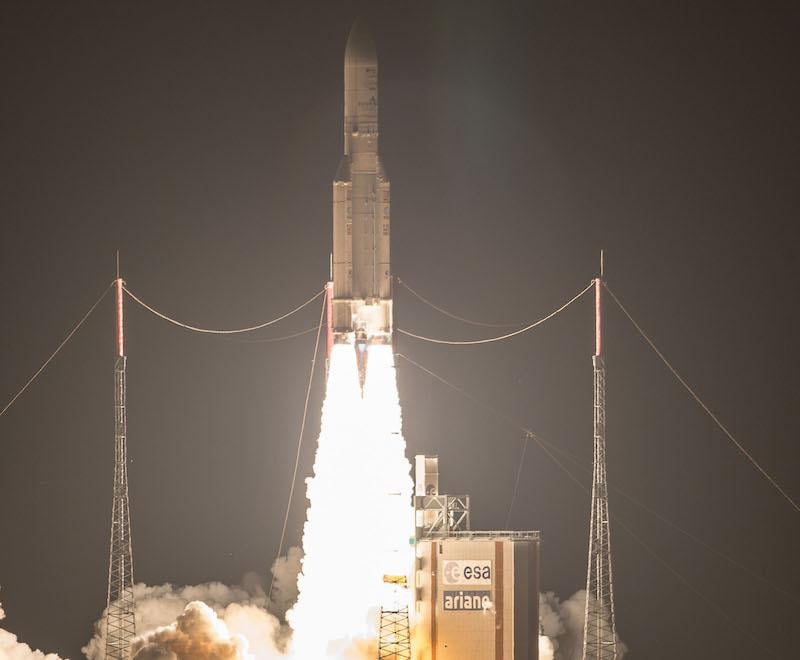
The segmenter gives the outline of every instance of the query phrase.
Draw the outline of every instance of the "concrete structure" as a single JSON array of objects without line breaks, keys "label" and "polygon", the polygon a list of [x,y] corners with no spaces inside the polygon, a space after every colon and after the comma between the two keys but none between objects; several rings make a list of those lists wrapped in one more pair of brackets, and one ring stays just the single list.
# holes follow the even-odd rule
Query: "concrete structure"
[{"label": "concrete structure", "polygon": [[417,525],[413,619],[416,631],[414,653],[416,660],[538,660],[539,606],[539,532],[475,531],[469,529],[469,499],[465,496],[447,496],[438,493],[438,459],[430,456],[416,456],[415,512]]},{"label": "concrete structure", "polygon": [[375,44],[367,26],[360,20],[355,21],[348,37],[344,59],[344,153],[333,181],[333,247],[331,259],[331,284],[329,288],[328,342],[329,350],[334,342],[351,343],[361,348],[360,357],[364,357],[363,347],[370,343],[390,343],[392,328],[392,301],[390,265],[390,185],[378,153],[378,65]]}]

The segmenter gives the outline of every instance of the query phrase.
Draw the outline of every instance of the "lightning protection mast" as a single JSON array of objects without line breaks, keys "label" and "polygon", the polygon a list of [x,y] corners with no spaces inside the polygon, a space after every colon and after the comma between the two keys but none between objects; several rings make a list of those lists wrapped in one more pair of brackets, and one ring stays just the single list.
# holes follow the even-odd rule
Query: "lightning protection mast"
[{"label": "lightning protection mast", "polygon": [[583,660],[617,660],[617,641],[615,624],[607,480],[606,476],[605,407],[605,370],[602,337],[602,320],[603,256],[601,251],[601,274],[594,280],[595,290],[595,327],[596,339],[593,360],[594,386],[593,411],[593,476],[587,577],[583,651]]},{"label": "lightning protection mast", "polygon": [[123,319],[123,281],[118,274],[115,282],[116,302],[116,344],[117,352],[114,372],[115,394],[115,457],[109,565],[106,625],[106,658],[110,660],[129,660],[131,640],[135,635],[135,604],[133,590],[133,568],[127,468],[126,405],[126,358],[124,350]]}]

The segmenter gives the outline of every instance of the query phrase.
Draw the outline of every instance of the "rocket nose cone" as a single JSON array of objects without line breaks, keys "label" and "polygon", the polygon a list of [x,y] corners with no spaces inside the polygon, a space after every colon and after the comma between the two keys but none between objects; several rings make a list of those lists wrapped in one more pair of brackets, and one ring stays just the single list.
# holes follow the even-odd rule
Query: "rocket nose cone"
[{"label": "rocket nose cone", "polygon": [[345,59],[354,63],[373,63],[377,61],[377,54],[375,44],[371,32],[366,24],[361,18],[357,18],[354,22],[350,31],[345,50]]}]

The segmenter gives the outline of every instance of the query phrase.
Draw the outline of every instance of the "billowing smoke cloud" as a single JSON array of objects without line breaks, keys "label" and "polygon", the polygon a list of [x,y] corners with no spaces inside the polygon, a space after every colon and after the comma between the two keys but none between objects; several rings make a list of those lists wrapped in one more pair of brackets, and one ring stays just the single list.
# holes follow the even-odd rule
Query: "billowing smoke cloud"
[{"label": "billowing smoke cloud", "polygon": [[[337,346],[333,351],[313,478],[308,480],[309,507],[303,537],[305,554],[294,548],[272,566],[275,581],[271,603],[257,579],[247,579],[241,587],[230,587],[217,583],[182,588],[135,585],[136,625],[140,638],[135,642],[136,660],[204,660],[273,660],[285,655],[289,631],[278,619],[285,615],[295,630],[289,657],[305,660],[321,660],[326,657],[342,660],[375,655],[379,608],[388,597],[408,599],[408,593],[395,594],[395,588],[383,581],[385,575],[406,575],[411,565],[414,522],[411,504],[412,481],[401,430],[401,416],[391,346],[371,346],[368,350],[368,368],[362,393],[353,347]],[[96,635],[83,650],[89,660],[104,660],[105,621],[103,616],[96,626]],[[341,573],[354,562],[352,539],[359,539],[358,570],[349,572],[347,590],[342,590]],[[371,521],[369,533],[364,533],[364,520]]]},{"label": "billowing smoke cloud", "polygon": [[[552,591],[540,595],[540,622],[542,635],[540,639],[540,660],[581,660],[583,649],[583,630],[586,599],[586,590],[580,590],[562,602]],[[621,660],[628,649],[618,638],[617,643],[617,657]]]},{"label": "billowing smoke cloud", "polygon": [[300,572],[303,553],[301,548],[294,546],[289,548],[287,555],[276,559],[271,569],[274,578],[269,609],[272,613],[282,619],[295,602],[298,594],[297,577]]},{"label": "billowing smoke cloud", "polygon": [[193,601],[187,605],[184,611],[173,624],[159,628],[138,638],[132,646],[132,660],[251,660],[253,656],[249,652],[247,640],[241,635],[232,634],[227,626],[207,604],[197,601]]},{"label": "billowing smoke cloud", "polygon": [[539,660],[553,660],[555,651],[553,641],[548,637],[544,635],[539,635]]},{"label": "billowing smoke cloud", "polygon": [[[46,653],[33,649],[28,645],[18,641],[17,636],[0,627],[0,660],[62,660],[57,654],[51,653]],[[0,620],[5,619],[5,613],[0,603]]]},{"label": "billowing smoke cloud", "polygon": [[[193,586],[178,587],[168,584],[157,586],[135,585],[137,644],[138,653],[137,660],[199,658],[270,660],[281,657],[281,651],[289,632],[270,611],[285,606],[270,603],[258,576],[248,573],[240,586],[228,586],[218,582],[214,582]],[[105,611],[95,626],[96,636],[82,649],[88,660],[105,660]],[[282,566],[282,579],[289,585],[291,566],[297,551],[292,548]],[[219,648],[216,655],[198,655],[195,650],[185,656],[180,654],[187,648]],[[226,655],[221,652],[229,649],[233,655]]]}]

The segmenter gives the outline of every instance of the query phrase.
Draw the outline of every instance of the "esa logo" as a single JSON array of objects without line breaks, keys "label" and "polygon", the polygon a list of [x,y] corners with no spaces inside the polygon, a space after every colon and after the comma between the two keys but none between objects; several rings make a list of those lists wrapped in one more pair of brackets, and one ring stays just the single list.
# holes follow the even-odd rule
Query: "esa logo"
[{"label": "esa logo", "polygon": [[491,560],[447,560],[443,562],[443,575],[442,580],[445,585],[492,585],[492,571]]}]

